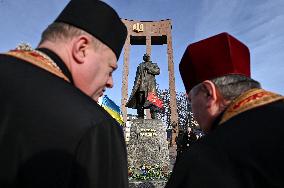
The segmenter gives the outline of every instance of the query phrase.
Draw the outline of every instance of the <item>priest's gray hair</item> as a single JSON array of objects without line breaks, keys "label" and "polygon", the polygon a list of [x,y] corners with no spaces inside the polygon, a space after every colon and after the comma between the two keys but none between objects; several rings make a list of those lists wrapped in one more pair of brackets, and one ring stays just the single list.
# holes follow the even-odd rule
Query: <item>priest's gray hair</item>
[{"label": "priest's gray hair", "polygon": [[231,74],[233,75],[227,75],[210,80],[216,85],[220,92],[226,100],[233,100],[245,92],[251,89],[257,88],[261,88],[261,84],[257,81],[248,77],[241,75],[235,75]]},{"label": "priest's gray hair", "polygon": [[[257,88],[261,88],[261,87],[260,83],[248,77],[241,75],[236,75],[232,74],[230,75],[226,75],[213,79],[209,80],[212,81],[226,100],[231,101],[233,100],[245,92],[251,89]],[[207,89],[206,88],[203,83],[199,83],[201,84],[196,85],[191,91],[193,95],[196,95],[200,92],[208,93]]]},{"label": "priest's gray hair", "polygon": [[87,35],[91,37],[93,45],[94,45],[95,49],[99,48],[100,47],[105,46],[101,41],[97,39],[93,36],[85,31],[74,26],[65,23],[57,22],[59,23],[55,22],[51,24],[43,31],[39,45],[43,43],[44,41],[48,41],[55,42],[59,40],[64,41],[66,41],[73,38],[74,37],[82,35]]}]

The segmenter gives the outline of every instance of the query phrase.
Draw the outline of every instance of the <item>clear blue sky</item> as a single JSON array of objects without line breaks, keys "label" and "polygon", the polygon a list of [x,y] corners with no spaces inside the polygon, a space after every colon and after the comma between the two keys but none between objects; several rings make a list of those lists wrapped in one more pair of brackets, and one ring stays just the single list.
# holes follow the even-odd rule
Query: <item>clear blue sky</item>
[{"label": "clear blue sky", "polygon": [[[179,74],[178,67],[179,62],[187,45],[191,43],[225,31],[230,33],[245,43],[250,48],[251,56],[251,61],[252,77],[261,82],[264,88],[279,93],[284,94],[284,65],[283,61],[284,57],[284,0],[274,0],[272,1],[264,0],[172,0],[106,0],[105,2],[114,7],[122,18],[138,20],[147,20],[155,21],[165,19],[171,19],[173,27],[172,34],[176,83],[177,91],[185,91]],[[41,31],[56,18],[56,17],[69,0],[0,0],[0,51],[2,52],[14,48],[20,41],[28,42],[35,48],[39,40]],[[157,81],[161,88],[168,88],[168,76],[166,46],[153,46],[151,59],[161,67],[161,75],[157,76]],[[136,67],[142,60],[142,57],[146,50],[144,46],[131,46],[130,56],[129,93],[131,92],[135,75]],[[122,66],[123,53],[119,61],[120,68],[114,73],[115,84],[114,88],[105,93],[120,106],[121,94]]]}]

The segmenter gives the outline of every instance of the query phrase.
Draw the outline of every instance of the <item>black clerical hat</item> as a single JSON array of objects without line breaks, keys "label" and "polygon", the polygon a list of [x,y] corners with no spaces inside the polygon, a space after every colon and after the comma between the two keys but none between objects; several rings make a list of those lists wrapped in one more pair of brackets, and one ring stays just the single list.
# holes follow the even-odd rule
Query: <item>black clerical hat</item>
[{"label": "black clerical hat", "polygon": [[107,4],[101,1],[95,0],[71,0],[56,19],[55,22],[61,22],[69,24],[81,29],[89,33],[98,39],[109,47],[116,55],[117,59],[118,59],[126,39],[127,33],[127,28],[121,20],[115,10]]}]

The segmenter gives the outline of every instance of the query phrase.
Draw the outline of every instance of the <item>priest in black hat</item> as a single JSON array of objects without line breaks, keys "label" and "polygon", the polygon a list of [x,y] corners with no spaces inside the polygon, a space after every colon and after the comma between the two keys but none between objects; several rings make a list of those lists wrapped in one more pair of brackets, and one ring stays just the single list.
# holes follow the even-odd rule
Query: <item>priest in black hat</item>
[{"label": "priest in black hat", "polygon": [[117,63],[127,35],[127,30],[115,10],[102,1],[92,0],[71,0],[54,22],[43,33],[38,48],[33,49],[27,45],[20,45],[16,49],[0,55],[0,112],[0,187],[36,187],[47,188],[58,187],[63,188],[67,187],[120,188],[128,188],[126,149],[122,130],[119,124],[102,108],[96,102],[106,89],[114,86],[112,74],[117,68]]}]

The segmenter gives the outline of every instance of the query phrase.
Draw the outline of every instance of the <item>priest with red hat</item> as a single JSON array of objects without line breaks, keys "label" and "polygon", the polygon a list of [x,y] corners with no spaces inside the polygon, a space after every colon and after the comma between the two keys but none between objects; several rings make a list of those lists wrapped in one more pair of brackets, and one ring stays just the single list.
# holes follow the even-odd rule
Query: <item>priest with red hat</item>
[{"label": "priest with red hat", "polygon": [[241,187],[284,187],[284,136],[284,127],[281,125],[284,120],[283,114],[284,110],[283,96],[265,90],[261,88],[260,83],[251,78],[250,71],[250,56],[248,47],[230,34],[226,33],[222,33],[189,45],[186,50],[182,58],[180,65],[180,72],[195,118],[206,135],[195,143],[176,163],[171,176],[167,184],[166,188],[228,187],[230,188]]}]

